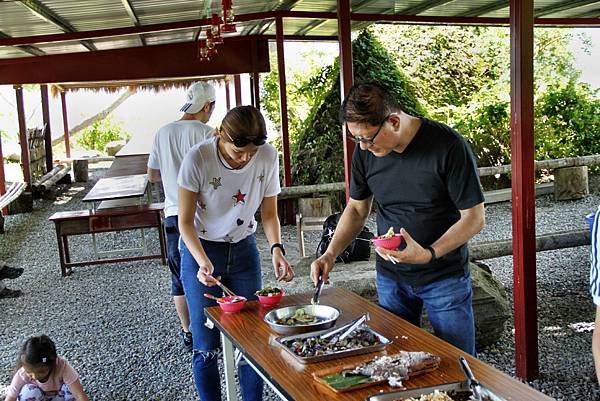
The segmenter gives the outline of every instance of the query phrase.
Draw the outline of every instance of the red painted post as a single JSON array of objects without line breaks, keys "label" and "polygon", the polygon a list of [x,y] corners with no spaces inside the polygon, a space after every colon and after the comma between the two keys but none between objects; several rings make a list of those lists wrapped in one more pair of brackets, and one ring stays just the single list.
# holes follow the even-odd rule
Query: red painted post
[{"label": "red painted post", "polygon": [[241,81],[240,76],[241,75],[238,74],[234,75],[234,90],[235,94],[236,106],[238,106],[242,105],[242,98]]},{"label": "red painted post", "polygon": [[62,111],[63,121],[64,138],[65,148],[66,158],[70,158],[71,154],[70,149],[70,144],[69,129],[67,112],[66,99],[66,93],[64,90],[61,94]]},{"label": "red painted post", "polygon": [[[338,24],[338,33],[340,57],[340,79],[341,97],[343,101],[353,83],[352,47],[351,38],[350,4],[349,0],[337,0]],[[345,127],[341,127],[342,139],[344,146],[345,185],[346,201],[349,199],[349,191],[351,175],[351,168],[352,156],[355,147],[355,143],[346,138]]]},{"label": "red painted post", "polygon": [[[289,132],[286,83],[285,64],[285,59],[283,31],[283,22],[281,17],[276,17],[276,38],[279,82],[280,110],[280,119],[282,134],[283,157],[284,167],[284,185],[287,187],[292,186],[291,165],[289,138]],[[294,220],[293,200],[289,199],[285,203],[286,217],[286,223],[291,224]]]},{"label": "red painted post", "polygon": [[514,307],[516,373],[518,377],[528,380],[534,379],[539,374],[538,361],[536,276],[535,194],[534,189],[534,147],[533,124],[533,12],[534,8],[533,0],[510,0],[511,80],[511,117],[512,195]]},{"label": "red painted post", "polygon": [[42,108],[42,113],[44,125],[45,126],[44,137],[46,161],[46,172],[52,171],[53,165],[52,144],[50,118],[49,109],[48,90],[48,86],[44,84],[45,85],[40,85]]},{"label": "red painted post", "polygon": [[23,90],[21,85],[16,85],[14,86],[16,97],[16,102],[18,118],[21,155],[21,162],[24,181],[27,185],[27,191],[31,191],[31,174],[30,169],[29,146],[27,136],[27,132],[25,116],[23,94]]},{"label": "red painted post", "polygon": [[228,112],[231,108],[231,101],[230,90],[229,81],[227,78],[225,81],[225,88],[226,104],[226,108]]}]

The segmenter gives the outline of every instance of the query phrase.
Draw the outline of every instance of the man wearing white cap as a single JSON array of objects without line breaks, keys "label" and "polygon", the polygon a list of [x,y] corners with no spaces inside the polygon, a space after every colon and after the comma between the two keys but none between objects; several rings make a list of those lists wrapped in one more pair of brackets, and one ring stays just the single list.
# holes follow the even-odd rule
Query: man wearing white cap
[{"label": "man wearing white cap", "polygon": [[183,286],[180,279],[180,256],[178,246],[179,238],[178,221],[178,192],[177,177],[182,160],[191,147],[213,135],[214,129],[206,124],[214,109],[216,99],[214,87],[206,82],[196,82],[188,90],[185,104],[179,109],[185,114],[178,120],[161,127],[156,134],[148,162],[148,177],[150,182],[157,182],[161,181],[165,195],[165,226],[168,250],[168,263],[171,274],[172,287],[171,292],[179,319],[182,327],[180,332],[184,346],[188,351],[192,351],[192,334],[189,329],[190,321],[187,303],[185,297]]}]

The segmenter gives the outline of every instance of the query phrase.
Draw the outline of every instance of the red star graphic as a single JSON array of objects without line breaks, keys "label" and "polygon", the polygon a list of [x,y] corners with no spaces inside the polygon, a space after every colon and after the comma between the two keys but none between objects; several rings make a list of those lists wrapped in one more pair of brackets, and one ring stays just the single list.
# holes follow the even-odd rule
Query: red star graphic
[{"label": "red star graphic", "polygon": [[239,203],[245,203],[245,198],[246,194],[241,193],[241,192],[238,188],[238,192],[231,198],[235,200],[235,205],[237,205]]}]

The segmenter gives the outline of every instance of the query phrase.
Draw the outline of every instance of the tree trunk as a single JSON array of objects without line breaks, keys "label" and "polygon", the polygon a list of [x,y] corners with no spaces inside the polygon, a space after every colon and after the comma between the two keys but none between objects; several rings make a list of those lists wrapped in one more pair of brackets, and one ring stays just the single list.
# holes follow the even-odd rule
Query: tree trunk
[{"label": "tree trunk", "polygon": [[573,167],[567,167],[556,169],[554,172],[554,190],[555,200],[570,200],[583,198],[589,194],[588,175],[588,170],[587,166],[577,166]]},{"label": "tree trunk", "polygon": [[[105,109],[93,116],[85,120],[81,123],[69,130],[72,139],[74,134],[90,126],[95,122],[103,119],[113,111],[124,102],[124,101],[136,92],[128,90],[117,99]],[[52,140],[52,146],[55,146],[61,143],[64,139],[64,135],[61,136]]]},{"label": "tree trunk", "polygon": [[[542,251],[589,245],[590,243],[590,230],[573,230],[571,231],[564,231],[541,235],[536,238],[536,251]],[[512,240],[504,240],[474,243],[469,245],[469,255],[471,260],[482,260],[512,255]]]}]

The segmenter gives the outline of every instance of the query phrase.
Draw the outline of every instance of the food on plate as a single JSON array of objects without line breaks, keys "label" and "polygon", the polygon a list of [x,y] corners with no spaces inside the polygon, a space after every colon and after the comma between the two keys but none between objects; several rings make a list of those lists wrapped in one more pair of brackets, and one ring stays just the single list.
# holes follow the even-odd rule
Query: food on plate
[{"label": "food on plate", "polygon": [[227,304],[236,303],[240,302],[245,301],[245,298],[240,296],[235,296],[231,297],[222,297],[217,299],[218,302]]},{"label": "food on plate", "polygon": [[392,355],[386,355],[374,358],[373,360],[358,366],[355,368],[346,372],[348,374],[359,374],[367,376],[371,378],[375,381],[387,380],[389,385],[394,387],[398,387],[402,386],[402,381],[406,380],[410,377],[428,372],[437,369],[440,363],[441,358],[435,355],[425,352],[414,352],[400,351],[400,353]]},{"label": "food on plate", "polygon": [[280,294],[281,293],[281,289],[276,287],[267,286],[260,290],[255,293],[258,296],[275,296]]},{"label": "food on plate", "polygon": [[393,401],[467,401],[472,400],[470,392],[462,392],[448,391],[448,392],[436,390],[433,393],[425,394],[418,397],[400,398]]},{"label": "food on plate", "polygon": [[395,234],[393,226],[392,228],[391,226],[385,234],[378,237],[380,239],[388,239],[394,237]]},{"label": "food on plate", "polygon": [[319,320],[317,317],[306,312],[304,308],[298,308],[293,315],[283,318],[276,320],[276,323],[282,325],[294,326],[299,325],[305,325],[315,323]]},{"label": "food on plate", "polygon": [[339,341],[337,337],[327,338],[324,339],[318,336],[302,338],[295,338],[284,341],[282,344],[296,355],[303,358],[326,355],[342,351],[364,348],[380,344],[382,343],[378,336],[367,329],[359,328],[343,340]]}]

